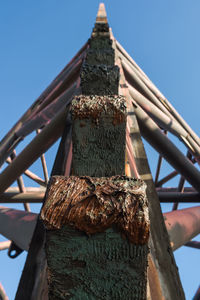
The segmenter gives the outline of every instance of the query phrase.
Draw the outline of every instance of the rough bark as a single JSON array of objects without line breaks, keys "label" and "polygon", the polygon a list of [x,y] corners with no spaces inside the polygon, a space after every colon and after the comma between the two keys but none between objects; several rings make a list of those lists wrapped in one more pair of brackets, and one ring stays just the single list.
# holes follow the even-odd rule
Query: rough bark
[{"label": "rough bark", "polygon": [[48,267],[49,299],[135,299],[139,300],[146,299],[146,275],[148,248],[149,224],[147,202],[144,183],[140,180],[133,179],[123,176],[118,176],[99,178],[85,176],[81,177],[72,176],[68,177],[55,176],[51,179],[45,204],[41,212],[41,216],[46,226],[47,234],[46,250]]},{"label": "rough bark", "polygon": [[125,159],[125,140],[126,118],[126,111],[125,98],[118,96],[79,96],[72,101],[72,119],[73,123],[72,127],[73,143],[73,151],[72,174],[96,176],[96,177],[105,176],[110,176],[124,173]]}]

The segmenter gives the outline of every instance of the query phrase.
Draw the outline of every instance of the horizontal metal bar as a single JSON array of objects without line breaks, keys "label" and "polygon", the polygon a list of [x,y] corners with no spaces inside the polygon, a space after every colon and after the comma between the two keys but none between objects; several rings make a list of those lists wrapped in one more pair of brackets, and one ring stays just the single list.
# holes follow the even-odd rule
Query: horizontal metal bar
[{"label": "horizontal metal bar", "polygon": [[[45,195],[45,191],[41,192],[28,192],[24,193],[10,192],[3,193],[0,197],[0,203],[42,203]],[[200,194],[198,193],[188,193],[168,192],[166,193],[162,192],[158,192],[159,199],[161,203],[174,203],[178,202],[183,203],[199,203],[200,201]]]},{"label": "horizontal metal bar", "polygon": [[26,192],[24,193],[10,192],[2,193],[4,194],[0,195],[0,203],[42,203],[44,199],[45,193],[45,191],[40,191],[42,192]]},{"label": "horizontal metal bar", "polygon": [[[29,193],[35,193],[46,192],[46,188],[41,186],[39,187],[32,187],[28,186],[27,188],[26,186],[26,192]],[[13,187],[9,187],[8,190],[7,188],[5,192],[8,193],[6,192],[11,193],[19,193],[19,190],[17,186],[11,186]]]},{"label": "horizontal metal bar", "polygon": [[[176,187],[157,187],[156,189],[157,193],[159,192],[163,193],[162,192],[164,193],[165,191],[166,193],[169,192],[178,192],[178,188]],[[184,192],[191,193],[192,193],[197,191],[192,187],[184,187]]]},{"label": "horizontal metal bar", "polygon": [[158,192],[159,199],[161,203],[179,203],[177,202],[184,203],[199,203],[200,201],[200,194],[196,192],[191,193],[185,192]]}]

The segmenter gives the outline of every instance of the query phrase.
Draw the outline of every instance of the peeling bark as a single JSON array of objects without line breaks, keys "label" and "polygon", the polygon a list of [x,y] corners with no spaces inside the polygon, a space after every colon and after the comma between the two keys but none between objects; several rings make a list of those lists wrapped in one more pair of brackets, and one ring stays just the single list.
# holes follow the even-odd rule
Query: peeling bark
[{"label": "peeling bark", "polygon": [[126,236],[131,243],[138,244],[147,244],[149,235],[149,224],[147,202],[145,191],[146,187],[143,181],[130,178],[123,176],[116,176],[108,178],[103,177],[99,178],[93,178],[88,176],[78,177],[73,176],[69,177],[55,176],[51,180],[49,189],[47,195],[47,199],[41,211],[41,216],[48,229],[59,229],[64,225],[70,225],[84,232],[89,235],[104,231],[112,225],[116,225],[119,230]]},{"label": "peeling bark", "polygon": [[51,179],[47,194],[47,199],[41,213],[41,218],[45,224],[47,237],[46,244],[46,249],[48,269],[49,300],[68,299],[115,299],[146,300],[147,263],[148,247],[149,225],[147,202],[145,191],[146,187],[143,181],[121,176],[115,176],[108,178],[96,178],[87,176],[79,177],[73,176],[69,177],[55,176]]}]

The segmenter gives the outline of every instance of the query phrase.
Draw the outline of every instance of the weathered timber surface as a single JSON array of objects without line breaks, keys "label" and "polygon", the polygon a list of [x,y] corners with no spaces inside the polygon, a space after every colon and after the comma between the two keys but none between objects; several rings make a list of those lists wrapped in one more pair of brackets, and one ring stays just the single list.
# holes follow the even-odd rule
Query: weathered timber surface
[{"label": "weathered timber surface", "polygon": [[96,234],[90,238],[84,233],[76,230],[69,226],[63,226],[61,230],[47,231],[47,250],[46,248],[48,266],[49,296],[49,300],[69,299],[80,300],[112,299],[119,300],[139,300],[146,299],[146,276],[148,245],[137,245],[131,244],[127,241],[122,239],[117,231],[113,228],[107,229],[105,232]]},{"label": "weathered timber surface", "polygon": [[126,106],[124,97],[120,96],[85,96],[77,96],[72,102],[72,109],[71,109],[73,125],[72,124],[73,147],[73,151],[72,174],[81,176],[82,175],[88,175],[97,177],[106,176],[111,176],[124,173],[125,161],[125,141],[126,119]]},{"label": "weathered timber surface", "polygon": [[81,83],[82,93],[86,95],[109,95],[118,94],[119,74],[119,70],[118,66],[96,65],[90,65],[85,63],[81,71]]},{"label": "weathered timber surface", "polygon": [[49,185],[46,201],[41,213],[41,217],[46,226],[47,232],[46,250],[48,267],[49,300],[60,299],[132,299],[142,300],[146,298],[146,277],[148,247],[149,225],[147,202],[145,191],[146,187],[143,181],[121,176],[115,176],[108,178],[97,178],[86,176],[81,177],[73,176],[69,177],[59,176],[53,176]]},{"label": "weathered timber surface", "polygon": [[107,65],[114,66],[114,49],[110,48],[112,49],[104,49],[100,50],[96,49],[89,49],[87,52],[87,54],[85,62],[88,64],[92,65],[99,64],[103,64]]},{"label": "weathered timber surface", "polygon": [[86,58],[80,73],[82,93],[84,95],[118,95],[119,77],[119,70],[118,66],[114,65],[115,57],[115,53],[112,47],[112,41],[110,38],[109,26],[107,23],[97,22],[94,27],[91,39],[89,39],[89,48],[87,52]]},{"label": "weathered timber surface", "polygon": [[76,228],[88,234],[88,235],[103,231],[112,225],[115,224],[119,229],[128,239],[131,243],[138,244],[147,244],[149,235],[149,224],[147,202],[145,191],[146,186],[142,180],[138,180],[123,176],[103,177],[99,178],[86,176],[79,177],[75,176],[68,177],[60,176],[52,176],[47,195],[47,200],[44,205],[41,212],[41,216],[47,228],[55,228],[59,229],[64,225],[72,225]]}]

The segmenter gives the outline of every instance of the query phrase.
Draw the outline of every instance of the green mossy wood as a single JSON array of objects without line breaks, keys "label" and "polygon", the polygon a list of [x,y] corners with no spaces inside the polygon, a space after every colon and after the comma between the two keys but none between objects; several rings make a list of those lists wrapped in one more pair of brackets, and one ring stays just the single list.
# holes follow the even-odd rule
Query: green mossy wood
[{"label": "green mossy wood", "polygon": [[[72,141],[73,145],[72,168],[72,177],[66,177],[52,178],[48,187],[47,198],[41,213],[41,217],[46,227],[46,251],[48,270],[48,278],[49,300],[73,299],[78,300],[113,299],[128,299],[146,300],[148,242],[149,228],[148,211],[144,183],[124,176],[125,162],[126,108],[124,97],[118,96],[119,76],[119,68],[114,65],[114,52],[108,26],[104,12],[100,11],[90,41],[90,47],[81,71],[81,83],[82,95],[74,98],[71,109],[72,119]],[[130,187],[133,182],[144,188],[132,192]],[[103,185],[95,183],[101,181],[102,176],[106,178],[107,190]],[[116,181],[110,176],[121,175],[120,179],[115,188]],[[78,188],[78,180],[84,180],[83,186]]]}]

